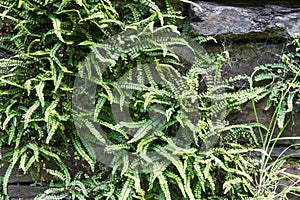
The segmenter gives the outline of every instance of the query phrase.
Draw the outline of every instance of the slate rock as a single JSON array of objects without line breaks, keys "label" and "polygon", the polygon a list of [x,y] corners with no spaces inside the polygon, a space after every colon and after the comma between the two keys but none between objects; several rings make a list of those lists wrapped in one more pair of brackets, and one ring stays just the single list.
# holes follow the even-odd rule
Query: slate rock
[{"label": "slate rock", "polygon": [[279,5],[251,6],[246,7],[244,6],[233,6],[221,4],[213,2],[198,1],[197,4],[201,6],[202,10],[201,12],[196,6],[191,6],[191,34],[194,35],[232,35],[230,36],[243,35],[248,37],[255,33],[262,33],[253,35],[254,38],[261,37],[295,37],[299,36],[300,30],[300,7],[290,7]]}]

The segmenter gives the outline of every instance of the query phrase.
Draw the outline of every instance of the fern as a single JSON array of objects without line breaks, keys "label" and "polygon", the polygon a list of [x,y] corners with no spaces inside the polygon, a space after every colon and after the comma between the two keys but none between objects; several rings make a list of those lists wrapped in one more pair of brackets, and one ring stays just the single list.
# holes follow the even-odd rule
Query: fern
[{"label": "fern", "polygon": [[168,182],[163,174],[158,174],[157,178],[158,178],[160,185],[161,188],[164,193],[165,197],[166,200],[171,200],[171,196],[168,184]]},{"label": "fern", "polygon": [[44,193],[45,194],[41,194],[36,197],[35,196],[35,200],[42,200],[47,199],[51,200],[49,199],[56,200],[64,199],[69,196],[68,195],[68,194],[64,192],[66,190],[63,188],[49,188],[51,189],[47,189]]},{"label": "fern", "polygon": [[122,188],[122,190],[120,194],[120,198],[118,199],[122,200],[126,200],[128,199],[131,192],[132,179],[128,178],[126,182],[124,184]]},{"label": "fern", "polygon": [[[297,106],[293,102],[294,97],[297,93],[299,86],[299,68],[300,70],[299,61],[298,52],[296,51],[282,56],[282,63],[274,64],[268,64],[261,66],[256,67],[253,74],[254,80],[258,82],[263,81],[269,81],[269,84],[265,86],[267,92],[265,92],[265,96],[268,96],[268,103],[265,109],[268,110],[272,106],[279,104],[277,123],[279,128],[283,128],[286,116],[286,114],[291,112],[294,110],[298,110],[293,106]],[[293,43],[298,46],[295,48],[299,47],[299,43],[295,42]]]},{"label": "fern", "polygon": [[61,31],[61,21],[53,16],[50,16],[50,18],[52,21],[55,32],[55,33],[60,41],[64,43],[66,43],[62,36]]},{"label": "fern", "polygon": [[166,177],[174,179],[176,182],[176,186],[177,184],[179,188],[182,193],[183,197],[186,198],[186,194],[185,190],[184,185],[180,177],[173,173],[169,171],[167,171],[164,173]]},{"label": "fern", "polygon": [[94,171],[95,165],[95,158],[91,158],[86,152],[83,148],[79,141],[77,137],[72,137],[72,140],[75,148],[79,154],[80,155],[88,162],[90,166],[92,171]]},{"label": "fern", "polygon": [[12,171],[16,164],[19,158],[22,153],[22,150],[20,153],[20,149],[15,149],[13,153],[12,160],[12,161],[9,165],[5,173],[3,180],[3,184],[2,189],[3,187],[3,192],[6,196],[8,194],[8,190],[7,192],[8,186],[9,178],[12,172]]},{"label": "fern", "polygon": [[29,121],[30,123],[31,117],[31,116],[36,109],[40,106],[40,102],[38,101],[36,101],[27,111],[24,118],[25,122],[24,120],[24,129],[26,129],[28,125]]},{"label": "fern", "polygon": [[45,83],[44,82],[40,82],[36,87],[36,89],[39,99],[41,105],[43,108],[45,104],[44,100],[43,89],[45,85]]},{"label": "fern", "polygon": [[[1,96],[0,119],[2,132],[0,144],[12,147],[16,150],[5,155],[10,163],[1,182],[3,192],[7,197],[7,187],[12,170],[16,165],[26,173],[32,167],[45,168],[53,177],[49,189],[38,195],[36,199],[158,199],[201,199],[222,193],[243,195],[252,179],[247,174],[251,167],[246,165],[247,161],[243,156],[247,149],[227,144],[235,136],[244,136],[253,137],[253,126],[224,126],[223,121],[216,123],[221,126],[215,131],[227,135],[218,148],[205,150],[199,149],[215,132],[209,130],[212,123],[212,116],[217,116],[226,108],[230,111],[253,98],[258,99],[273,92],[261,88],[244,90],[236,92],[232,90],[232,84],[240,80],[251,80],[247,77],[238,77],[222,82],[218,79],[221,72],[221,64],[227,59],[226,55],[218,56],[213,60],[200,50],[195,49],[181,36],[175,23],[183,18],[173,6],[173,1],[142,0],[138,5],[136,1],[114,2],[107,0],[91,1],[48,0],[43,2],[39,0],[10,1],[0,1],[2,11],[0,15],[4,20],[8,20],[15,27],[1,38],[0,47],[8,53],[6,58],[0,60],[0,76]],[[75,147],[75,156],[93,171],[82,169],[77,173],[67,167],[64,157],[71,157],[67,153],[57,150],[54,146]],[[112,170],[108,171],[95,163],[98,157],[95,147],[103,147],[106,153],[114,156]],[[95,104],[95,108],[88,111],[83,103],[72,109],[72,92],[77,93],[81,103],[91,99]],[[298,95],[295,91],[295,96],[290,95],[282,108],[287,113],[295,108],[294,102]],[[191,67],[185,65],[186,59],[178,55],[182,49],[188,50],[195,61]],[[74,81],[75,76],[89,77],[87,81],[79,82],[79,90],[75,92]],[[86,87],[95,86],[96,96],[85,98],[89,91]],[[208,76],[205,91],[200,89],[201,76]],[[115,115],[117,111],[128,112],[129,116],[118,120]],[[56,166],[38,165],[46,160],[52,161]],[[297,67],[289,65],[285,70],[296,71]],[[260,76],[257,80],[271,80],[269,76]],[[84,59],[91,51],[95,56]],[[145,173],[140,174],[136,172],[142,167]],[[209,37],[198,41],[202,42],[213,39]],[[273,101],[279,93],[274,92],[272,97]],[[244,190],[237,187],[242,184],[246,185]],[[217,79],[211,78],[210,75],[215,75]],[[196,6],[193,2],[181,0],[192,4]],[[275,79],[280,79],[277,73]],[[222,93],[225,89],[231,91]]]}]

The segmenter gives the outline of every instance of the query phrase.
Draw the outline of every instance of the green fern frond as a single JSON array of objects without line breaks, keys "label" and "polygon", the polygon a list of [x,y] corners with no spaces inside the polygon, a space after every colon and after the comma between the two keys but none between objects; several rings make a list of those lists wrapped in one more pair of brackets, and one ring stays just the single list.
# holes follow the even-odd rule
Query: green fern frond
[{"label": "green fern frond", "polygon": [[4,129],[5,131],[6,127],[13,117],[17,116],[16,115],[15,113],[8,115],[4,121],[2,127],[3,131]]},{"label": "green fern frond", "polygon": [[174,179],[176,182],[176,183],[178,186],[184,198],[186,198],[186,194],[185,190],[184,185],[180,177],[173,173],[169,171],[165,171],[164,174],[166,177]]},{"label": "green fern frond", "polygon": [[45,85],[45,84],[46,83],[41,81],[35,88],[36,88],[37,95],[38,95],[41,106],[44,107],[45,103],[44,98],[43,89]]},{"label": "green fern frond", "polygon": [[64,198],[68,197],[68,193],[66,193],[66,189],[64,188],[50,188],[46,190],[45,190],[43,194],[40,194],[33,199],[36,200],[57,200],[66,199]]},{"label": "green fern frond", "polygon": [[285,119],[287,111],[286,106],[286,101],[283,101],[279,109],[277,123],[278,123],[278,127],[281,128],[285,127],[284,126]]},{"label": "green fern frond", "polygon": [[126,200],[128,199],[132,189],[131,189],[133,184],[133,180],[130,178],[128,178],[124,184],[122,188],[122,190],[120,194],[120,198],[118,199],[122,200]]},{"label": "green fern frond", "polygon": [[151,121],[153,120],[148,120],[148,122],[140,128],[137,130],[132,139],[131,139],[127,142],[128,144],[136,142],[147,135],[149,131],[153,128],[153,125],[155,128],[155,122]]},{"label": "green fern frond", "polygon": [[40,106],[40,102],[38,101],[36,101],[27,111],[24,118],[24,129],[26,129],[31,119],[31,117],[34,111]]},{"label": "green fern frond", "polygon": [[158,178],[160,186],[160,187],[162,190],[165,196],[165,199],[167,200],[171,200],[172,198],[171,199],[171,194],[169,189],[168,182],[166,178],[163,174],[158,174],[157,178]]},{"label": "green fern frond", "polygon": [[50,142],[50,141],[58,128],[59,128],[60,122],[55,119],[52,119],[49,124],[51,124],[51,125],[50,129],[46,130],[48,131],[48,134],[46,140],[46,144],[49,144]]},{"label": "green fern frond", "polygon": [[15,167],[16,164],[19,158],[19,157],[21,154],[19,149],[15,149],[13,153],[12,161],[7,168],[5,172],[5,174],[3,178],[3,181],[2,185],[3,183],[2,189],[4,194],[7,195],[8,193],[8,189],[9,177],[10,177],[14,167]]},{"label": "green fern frond", "polygon": [[71,182],[70,186],[72,186],[76,187],[76,186],[80,188],[80,190],[84,196],[84,197],[88,197],[88,192],[85,186],[81,181],[75,180]]},{"label": "green fern frond", "polygon": [[62,36],[61,21],[57,18],[53,16],[50,16],[50,18],[52,21],[55,33],[58,39],[62,42],[68,44],[72,44],[73,42],[68,41],[70,42],[68,42],[64,40]]},{"label": "green fern frond", "polygon": [[72,137],[72,141],[73,143],[75,148],[79,154],[81,156],[87,161],[90,166],[92,171],[94,171],[95,165],[95,157],[91,158],[85,151],[79,141],[77,137],[75,136]]},{"label": "green fern frond", "polygon": [[105,139],[101,134],[90,121],[86,120],[84,122],[85,124],[92,134],[93,135],[96,137],[99,142],[104,143],[105,143]]}]

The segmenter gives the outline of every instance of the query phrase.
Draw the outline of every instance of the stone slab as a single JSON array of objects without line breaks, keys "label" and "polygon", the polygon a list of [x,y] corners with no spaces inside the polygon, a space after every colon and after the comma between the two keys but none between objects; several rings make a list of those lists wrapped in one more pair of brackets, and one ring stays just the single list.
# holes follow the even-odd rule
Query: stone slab
[{"label": "stone slab", "polygon": [[299,36],[300,30],[300,7],[290,7],[275,5],[267,5],[256,7],[248,7],[232,6],[221,4],[214,2],[198,1],[197,4],[202,7],[202,12],[195,6],[191,6],[191,11],[190,15],[191,21],[191,35],[210,35],[217,36],[224,35],[232,37],[251,37],[256,38],[260,37],[264,38],[269,37],[282,37],[286,38]]},{"label": "stone slab", "polygon": [[246,75],[250,76],[254,71],[254,67],[265,64],[274,63],[278,63],[281,59],[282,54],[287,51],[287,45],[285,42],[275,43],[268,42],[267,38],[265,42],[261,41],[244,42],[238,41],[226,40],[228,39],[219,40],[219,44],[208,44],[203,46],[206,51],[210,53],[222,52],[223,51],[228,51],[230,57],[229,61],[223,64],[223,72],[222,74],[224,79],[238,75]]},{"label": "stone slab", "polygon": [[30,200],[34,199],[34,197],[43,192],[47,189],[49,188],[45,187],[38,186],[22,185],[9,185],[8,188],[8,193],[11,198],[12,199]]}]

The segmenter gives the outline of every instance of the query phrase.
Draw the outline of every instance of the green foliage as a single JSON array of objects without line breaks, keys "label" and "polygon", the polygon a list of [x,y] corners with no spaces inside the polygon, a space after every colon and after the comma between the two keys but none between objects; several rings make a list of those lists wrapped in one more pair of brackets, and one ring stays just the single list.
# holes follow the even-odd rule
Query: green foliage
[{"label": "green foliage", "polygon": [[[298,92],[300,64],[299,61],[300,56],[299,51],[299,39],[295,39],[293,43],[295,46],[295,51],[282,55],[282,62],[277,64],[271,64],[257,67],[252,76],[256,84],[259,83],[259,87],[264,89],[258,97],[252,99],[252,103],[257,121],[259,123],[259,117],[256,111],[255,100],[267,97],[268,99],[266,110],[275,107],[271,121],[268,127],[263,130],[259,129],[260,137],[262,144],[262,153],[258,167],[257,173],[255,173],[251,194],[255,197],[251,199],[261,198],[270,199],[287,199],[290,193],[291,194],[298,196],[297,192],[299,191],[299,176],[291,172],[285,172],[285,168],[289,161],[289,156],[284,156],[284,152],[296,145],[292,141],[290,146],[284,149],[278,157],[274,159],[270,156],[278,140],[284,140],[293,141],[300,138],[298,137],[281,137],[290,120],[287,120],[287,113],[298,113],[298,103],[296,99],[299,94]],[[287,185],[282,189],[278,191],[276,187],[281,180],[293,180],[293,183]],[[276,127],[281,128],[277,133]],[[253,87],[253,83],[250,83],[251,87]]]},{"label": "green foliage", "polygon": [[[75,130],[72,119],[71,99],[74,78],[78,70],[79,64],[90,51],[89,45],[77,45],[84,42],[95,43],[101,42],[106,38],[125,29],[125,24],[122,20],[127,16],[120,16],[118,11],[127,8],[113,4],[107,0],[95,2],[59,0],[42,2],[37,1],[0,1],[1,31],[0,49],[4,54],[0,61],[0,82],[1,104],[0,108],[1,140],[1,146],[11,147],[15,150],[2,156],[10,163],[2,182],[2,192],[6,197],[9,178],[13,169],[18,167],[26,173],[32,165],[40,170],[46,169],[54,176],[60,174],[64,179],[65,188],[74,187],[78,183],[70,182],[69,173],[65,164],[62,160],[63,156],[59,152],[52,149],[53,146],[74,146],[80,157],[86,161],[94,170],[95,164],[95,159],[82,145],[77,134],[73,134]],[[159,21],[163,22],[164,18],[170,17],[172,13],[161,13],[156,4],[145,1],[142,13],[135,12],[136,22],[126,23],[131,26],[142,21],[140,27],[144,26],[151,22]],[[41,160],[47,160],[51,158],[59,167],[60,171],[54,171],[38,164]],[[71,194],[80,198],[87,197],[83,191],[83,195],[74,193],[62,194],[61,197]],[[48,191],[49,194],[55,192]],[[152,12],[153,7],[156,11]],[[82,190],[82,186],[78,185]]]},{"label": "green foliage", "polygon": [[268,102],[265,109],[266,110],[270,109],[272,105],[273,106],[279,105],[278,109],[278,113],[277,122],[279,128],[283,128],[286,120],[286,114],[290,113],[294,114],[299,111],[299,101],[298,101],[300,93],[299,94],[300,81],[299,77],[300,67],[300,46],[299,39],[295,39],[292,43],[294,45],[295,51],[289,53],[282,56],[282,62],[277,64],[270,64],[262,66],[255,67],[254,80],[259,83],[263,82],[266,86],[262,96],[268,96]]},{"label": "green foliage", "polygon": [[[154,29],[151,25],[143,29],[140,35],[133,31],[130,35],[121,36],[106,45],[96,45],[93,49],[96,55],[89,58],[81,72],[83,77],[88,76],[91,81],[97,80],[98,90],[102,94],[96,101],[97,106],[92,115],[90,110],[85,111],[84,107],[74,108],[80,112],[78,118],[84,117],[84,121],[77,121],[78,125],[85,124],[90,133],[85,131],[83,136],[87,142],[101,146],[110,154],[114,155],[113,175],[119,170],[121,174],[128,177],[121,191],[120,198],[125,199],[132,197],[139,198],[157,198],[162,195],[167,199],[172,199],[173,194],[169,189],[168,176],[172,176],[176,181],[174,187],[179,184],[183,191],[177,195],[184,195],[193,199],[193,193],[190,183],[190,179],[186,174],[194,168],[186,168],[180,159],[186,153],[196,151],[192,149],[185,149],[180,147],[180,143],[188,145],[197,139],[197,149],[202,145],[207,146],[204,132],[208,132],[208,125],[210,121],[210,111],[213,115],[218,112],[213,105],[205,111],[206,107],[200,108],[193,106],[191,99],[195,101],[213,101],[214,94],[209,90],[200,92],[197,83],[201,70],[214,71],[216,65],[207,58],[197,62],[184,74],[179,72],[182,68],[181,64],[176,64],[175,59],[180,63],[180,58],[171,51],[171,47],[176,45],[187,46],[186,41],[181,38],[170,35],[170,30],[177,34],[177,29],[171,30],[169,26],[163,27],[158,31],[150,31]],[[118,109],[123,110],[128,108],[131,116],[128,122],[122,119],[118,122],[112,114]],[[120,81],[115,75],[122,74],[117,61],[121,57],[127,65],[135,67],[124,73]],[[144,41],[131,47],[125,43],[117,46],[114,42],[125,41],[134,36],[137,41]],[[105,61],[109,63],[110,71],[103,71],[97,68],[93,71],[93,66]],[[129,149],[138,157],[134,160],[128,161],[128,155],[121,151]],[[162,159],[171,163],[178,171],[174,173],[167,168],[167,163],[155,161]],[[109,129],[102,134],[94,126],[95,121]],[[187,134],[182,136],[182,141],[173,140],[177,129]],[[83,95],[88,92],[85,87],[79,87],[78,92],[81,100],[88,98]],[[136,169],[140,169],[139,165],[148,168],[142,178]],[[147,189],[142,187],[139,183],[147,181],[149,185]],[[87,145],[88,152],[94,152]],[[168,30],[168,34],[164,35],[164,29]],[[150,156],[147,152],[151,152],[155,156]],[[145,65],[148,63],[155,63],[155,65]],[[204,138],[197,138],[201,134]],[[198,111],[203,110],[199,116]],[[149,37],[150,33],[155,37]],[[79,86],[85,85],[79,82]],[[111,102],[107,105],[103,102]],[[83,116],[91,116],[87,119]],[[150,111],[152,116],[147,115]],[[206,63],[206,68],[202,69]],[[110,104],[114,105],[112,109]]]},{"label": "green foliage", "polygon": [[[108,0],[50,0],[44,1],[36,0],[0,1],[1,33],[0,47],[1,51],[0,66],[0,148],[6,147],[13,149],[3,154],[0,158],[8,162],[5,174],[0,177],[1,199],[9,199],[8,188],[10,178],[16,168],[28,173],[33,167],[40,171],[45,171],[54,178],[48,182],[50,187],[34,199],[241,199],[252,196],[270,196],[272,190],[279,179],[278,173],[283,166],[285,159],[278,159],[269,167],[269,158],[264,156],[262,164],[247,154],[253,151],[267,155],[274,126],[266,127],[258,123],[235,125],[228,125],[224,120],[214,121],[218,117],[226,117],[233,109],[239,109],[242,104],[250,100],[258,100],[269,95],[268,109],[271,105],[277,105],[275,120],[280,128],[284,128],[286,113],[298,111],[299,40],[295,40],[296,52],[285,55],[281,64],[260,66],[256,69],[262,73],[254,76],[256,81],[270,81],[270,85],[237,90],[232,85],[238,81],[244,81],[253,86],[251,78],[244,76],[233,77],[221,81],[222,63],[228,61],[228,52],[212,55],[212,60],[203,52],[188,45],[179,32],[176,23],[184,18],[173,5],[180,2],[198,5],[190,1],[129,0],[112,2]],[[73,121],[72,95],[76,92],[84,94],[85,90],[74,91],[74,79],[79,75],[88,75],[97,86],[94,109],[92,114],[80,108],[78,115],[82,115],[83,121]],[[107,153],[114,156],[112,170],[107,170],[97,162],[98,157],[94,147],[104,144]],[[70,158],[73,154],[59,150],[73,148],[75,157],[84,168],[75,173],[69,169],[65,159]],[[196,61],[192,65],[176,54],[176,45],[190,50]],[[255,149],[258,143],[254,132],[258,129],[268,133],[262,149]],[[115,120],[114,111],[121,110],[129,109],[131,120]],[[80,138],[75,128],[74,123],[78,126],[86,126],[89,133]],[[84,59],[92,50],[96,55],[86,62],[86,71],[81,71]],[[216,39],[211,37],[198,37],[194,40],[201,43]],[[108,64],[107,70],[94,66],[99,62]],[[136,155],[136,160],[130,160],[124,150]],[[247,138],[247,145],[241,145],[237,143],[240,138]],[[125,30],[130,33],[118,38],[113,36]],[[184,35],[188,33],[188,24],[187,19],[183,28]],[[135,46],[125,46],[131,41],[137,41]],[[138,169],[141,165],[146,166],[142,174]],[[268,183],[254,185],[257,180]],[[112,42],[103,44],[108,37]],[[266,169],[270,169],[270,175],[266,175]],[[208,75],[203,83],[203,74]],[[177,137],[177,132],[181,134],[180,141]],[[98,130],[99,126],[103,128],[103,133]],[[291,191],[287,189],[282,196]]]},{"label": "green foliage", "polygon": [[[154,23],[160,26],[167,25],[173,25],[177,19],[181,19],[180,12],[176,11],[168,1],[165,2],[166,11],[161,11],[157,3],[153,1],[141,1],[142,6],[137,5],[135,1],[124,4],[113,4],[107,0],[95,2],[75,1],[26,1],[0,1],[2,23],[7,27],[1,37],[1,48],[6,54],[0,61],[1,73],[0,81],[1,89],[1,113],[0,117],[1,131],[1,146],[10,147],[15,149],[2,156],[10,163],[2,180],[2,192],[5,197],[8,193],[7,189],[9,178],[14,168],[18,167],[26,173],[33,166],[41,170],[46,170],[50,174],[60,179],[56,180],[62,184],[60,188],[51,188],[38,198],[65,198],[70,195],[81,199],[87,197],[86,187],[79,181],[71,178],[60,151],[54,150],[52,146],[74,146],[78,154],[94,169],[95,165],[95,158],[89,148],[84,149],[78,137],[74,132],[74,127],[71,115],[71,95],[73,91],[73,81],[82,60],[90,51],[92,44],[101,42],[106,38],[127,28],[134,27],[142,28]],[[147,100],[142,107],[147,108],[154,101],[164,103],[168,100],[161,100],[155,93],[158,89],[150,90]],[[49,160],[50,158],[59,168],[55,170],[39,164],[40,160]],[[119,128],[103,118],[99,123],[114,131],[121,133]],[[167,50],[163,45],[163,52],[153,51],[149,58],[162,57]],[[132,58],[139,56],[144,51],[141,45],[138,49],[131,50]],[[143,130],[150,130],[145,126],[131,141],[132,143],[143,138]],[[104,91],[98,91],[111,97],[110,86],[103,83]],[[104,117],[100,110],[103,104],[99,103],[99,109],[95,114],[96,118]],[[113,140],[120,141],[123,137],[111,135]],[[122,16],[118,13],[127,9],[131,12]],[[176,63],[173,57],[165,61],[166,63]],[[116,76],[122,71],[117,67]],[[168,92],[164,90],[160,97]],[[147,145],[139,146],[143,150]],[[171,65],[166,65],[170,70]],[[91,124],[90,129],[94,129]]]}]

